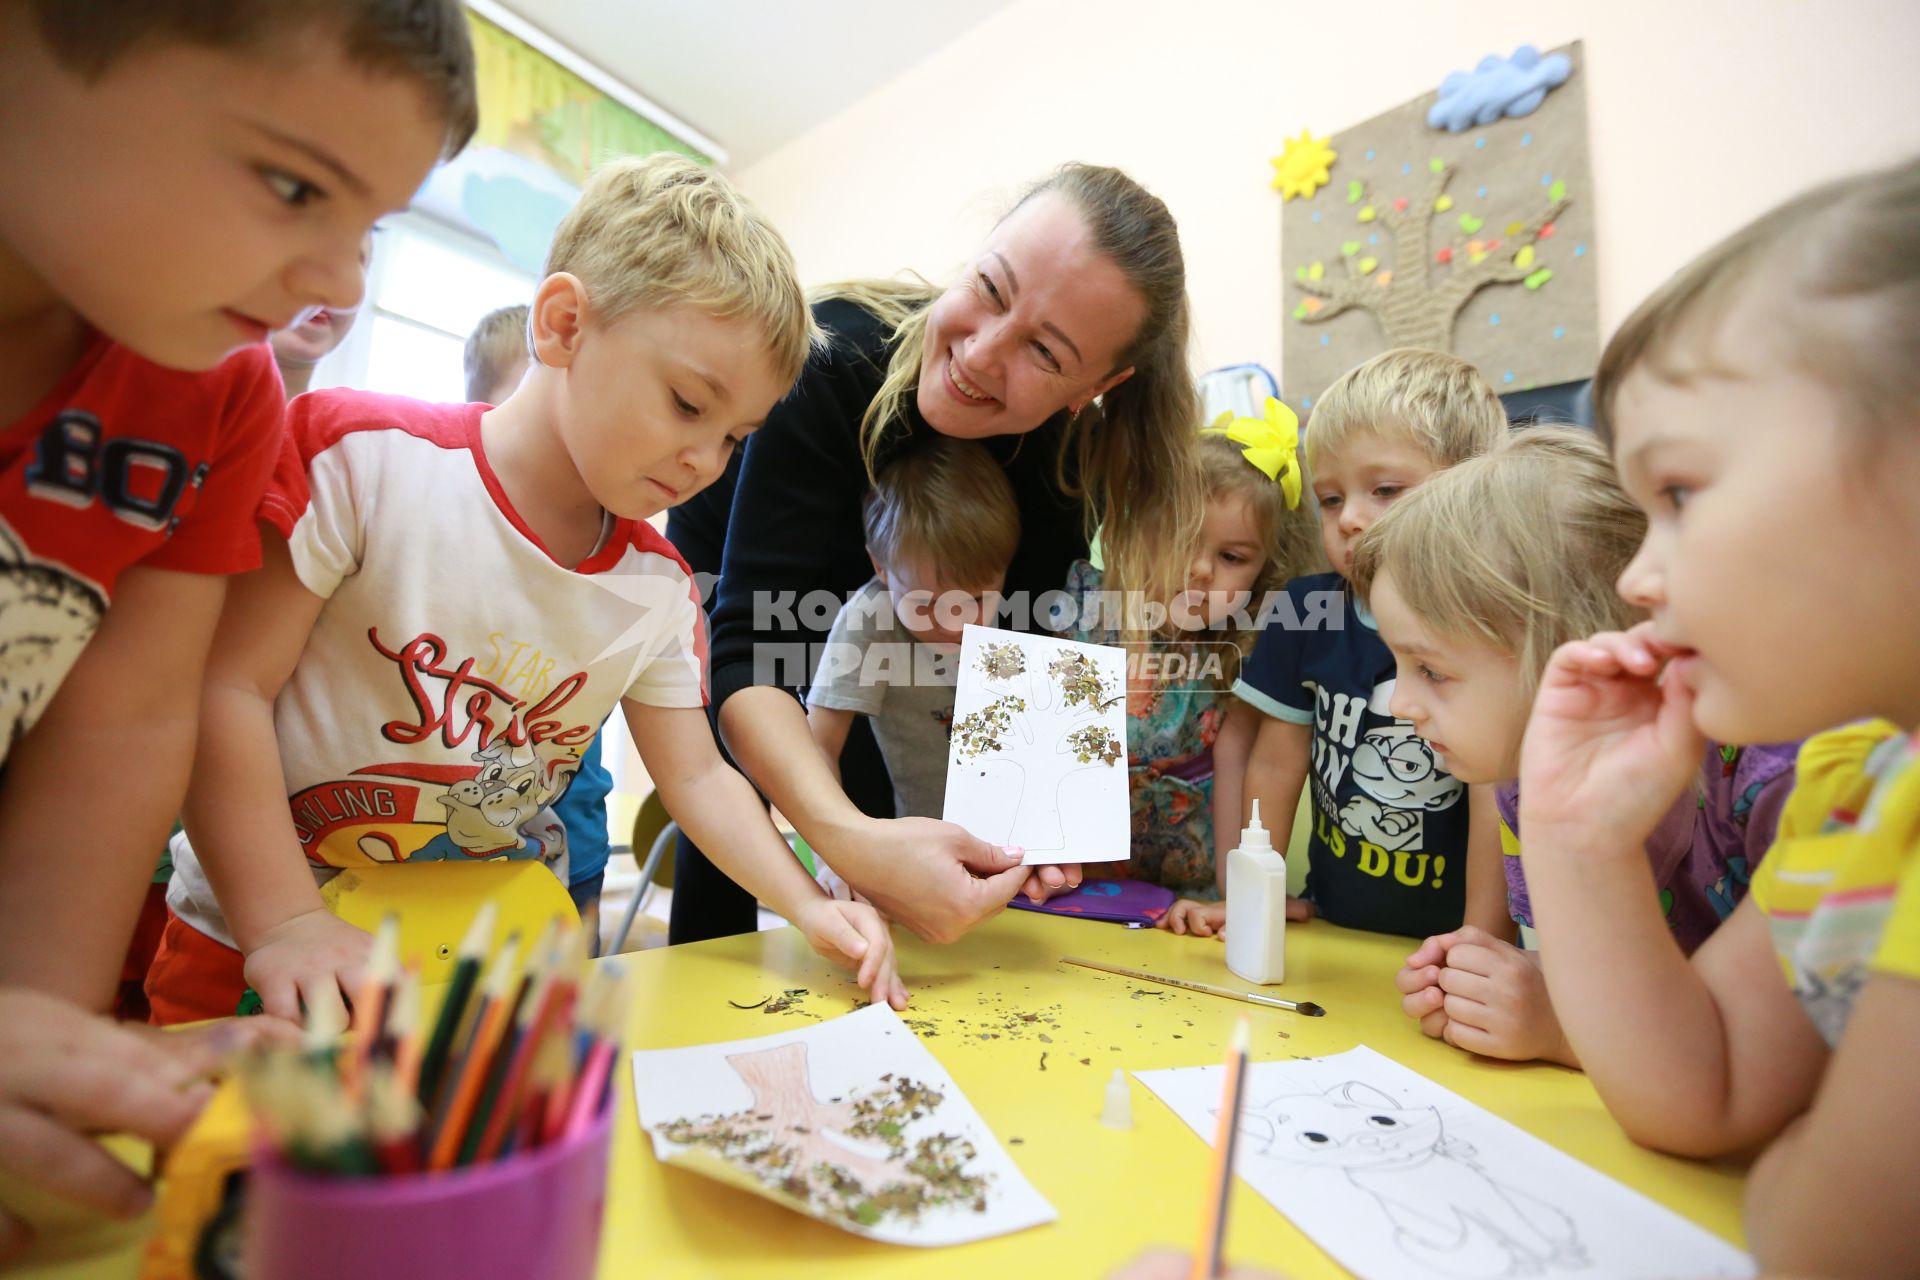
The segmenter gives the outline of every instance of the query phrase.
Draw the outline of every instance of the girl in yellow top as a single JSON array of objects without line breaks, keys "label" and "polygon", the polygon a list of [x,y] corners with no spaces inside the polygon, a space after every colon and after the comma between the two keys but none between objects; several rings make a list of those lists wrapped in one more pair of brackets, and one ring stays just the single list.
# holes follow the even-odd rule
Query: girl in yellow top
[{"label": "girl in yellow top", "polygon": [[[1763,1148],[1747,1190],[1748,1245],[1767,1274],[1884,1275],[1913,1269],[1912,1210],[1920,1180],[1920,1097],[1911,1066],[1920,1030],[1920,784],[1912,726],[1920,725],[1920,662],[1914,657],[1914,584],[1920,581],[1920,161],[1817,189],[1769,213],[1683,270],[1630,317],[1608,346],[1595,383],[1602,424],[1629,494],[1648,513],[1648,535],[1618,587],[1651,621],[1560,648],[1544,673],[1520,757],[1524,857],[1549,989],[1566,1035],[1608,1106],[1636,1140],[1676,1153],[1707,1157]],[[1799,755],[1798,786],[1748,898],[1688,961],[1661,919],[1642,842],[1698,769],[1704,737],[1735,743],[1790,739],[1874,715],[1886,718],[1813,736]]]}]

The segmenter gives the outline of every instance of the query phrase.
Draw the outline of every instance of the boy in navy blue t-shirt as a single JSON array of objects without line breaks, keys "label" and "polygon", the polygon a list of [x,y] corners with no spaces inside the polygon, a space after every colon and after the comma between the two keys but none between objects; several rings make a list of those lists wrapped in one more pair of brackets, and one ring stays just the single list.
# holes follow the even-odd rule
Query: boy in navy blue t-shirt
[{"label": "boy in navy blue t-shirt", "polygon": [[[1246,766],[1243,804],[1258,798],[1277,847],[1286,848],[1302,785],[1311,784],[1312,828],[1304,903],[1289,903],[1289,916],[1320,915],[1334,924],[1421,937],[1459,927],[1464,919],[1467,849],[1478,840],[1498,865],[1498,834],[1491,797],[1470,805],[1466,787],[1446,772],[1410,725],[1387,712],[1397,667],[1364,605],[1345,582],[1354,543],[1393,500],[1439,470],[1488,449],[1508,428],[1497,394],[1471,364],[1439,352],[1401,348],[1384,353],[1341,376],[1315,405],[1306,430],[1306,457],[1331,573],[1298,578],[1286,587],[1292,608],[1262,632],[1233,693],[1264,714]],[[1224,925],[1224,904],[1182,903],[1175,907],[1182,932],[1215,933]],[[1216,815],[1216,821],[1242,827],[1246,814]]]}]

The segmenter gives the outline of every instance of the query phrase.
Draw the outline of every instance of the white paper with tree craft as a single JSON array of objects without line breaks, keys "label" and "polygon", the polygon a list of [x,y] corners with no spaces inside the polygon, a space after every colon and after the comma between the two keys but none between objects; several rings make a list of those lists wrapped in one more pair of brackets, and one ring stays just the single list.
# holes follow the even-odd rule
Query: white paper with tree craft
[{"label": "white paper with tree craft", "polygon": [[901,1245],[940,1246],[980,1240],[1056,1220],[1057,1213],[1027,1180],[941,1065],[890,1008],[875,1005],[788,1033],[682,1048],[631,1053],[639,1118],[659,1160],[693,1170],[859,1235]]},{"label": "white paper with tree craft", "polygon": [[[1325,1058],[1251,1064],[1235,1156],[1238,1176],[1361,1280],[1501,1280],[1508,1277],[1604,1277],[1608,1280],[1665,1277],[1748,1277],[1755,1269],[1744,1253],[1697,1225],[1403,1066],[1363,1046]],[[1215,1130],[1222,1066],[1134,1072],[1135,1076],[1209,1143]]]},{"label": "white paper with tree craft", "polygon": [[964,628],[954,709],[943,817],[990,843],[1022,847],[1028,865],[1117,861],[1129,857],[1131,828],[1127,764],[1125,651],[1121,649],[970,625]]}]

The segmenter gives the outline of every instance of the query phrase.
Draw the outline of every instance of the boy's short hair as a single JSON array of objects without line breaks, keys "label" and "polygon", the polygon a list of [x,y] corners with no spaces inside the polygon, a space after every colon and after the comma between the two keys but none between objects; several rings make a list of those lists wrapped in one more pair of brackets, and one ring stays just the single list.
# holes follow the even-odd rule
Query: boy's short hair
[{"label": "boy's short hair", "polygon": [[1371,433],[1403,439],[1421,449],[1437,466],[1449,466],[1488,450],[1509,429],[1505,410],[1492,386],[1471,363],[1445,352],[1399,347],[1376,356],[1341,375],[1313,405],[1305,433],[1308,467],[1323,453],[1336,453],[1351,437]]},{"label": "boy's short hair", "polygon": [[484,400],[516,358],[532,359],[528,333],[529,305],[517,304],[496,309],[481,318],[465,343],[463,354],[466,398],[470,403]]},{"label": "boy's short hair", "polygon": [[916,559],[930,563],[942,582],[958,586],[981,585],[1003,575],[1019,544],[1021,523],[1013,489],[1002,468],[980,443],[935,435],[883,469],[865,500],[863,512],[867,549],[880,566],[890,569]]},{"label": "boy's short hair", "polygon": [[447,126],[445,156],[457,154],[473,136],[478,122],[475,64],[463,5],[457,0],[30,0],[40,34],[60,63],[81,76],[97,78],[139,45],[172,42],[219,50],[248,50],[282,37],[331,27],[353,65],[415,81],[431,96]]},{"label": "boy's short hair", "polygon": [[580,198],[556,231],[545,266],[548,275],[564,271],[582,280],[597,318],[610,323],[636,308],[686,303],[722,319],[747,319],[762,331],[771,365],[784,383],[796,381],[817,335],[790,250],[778,232],[719,174],[671,152],[640,158],[625,158],[605,164],[592,174]]},{"label": "boy's short hair", "polygon": [[1486,453],[1442,470],[1395,501],[1356,543],[1349,582],[1365,597],[1382,571],[1391,574],[1397,592],[1417,618],[1441,635],[1481,640],[1517,658],[1523,686],[1530,695],[1552,652],[1560,645],[1602,631],[1627,629],[1646,615],[1620,597],[1615,585],[1645,538],[1647,518],[1623,491],[1605,446],[1583,428],[1540,426],[1515,431]]}]

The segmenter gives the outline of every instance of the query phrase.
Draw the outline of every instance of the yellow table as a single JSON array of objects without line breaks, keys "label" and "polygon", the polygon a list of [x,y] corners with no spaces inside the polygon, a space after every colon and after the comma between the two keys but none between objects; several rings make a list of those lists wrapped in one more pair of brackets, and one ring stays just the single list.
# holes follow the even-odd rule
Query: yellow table
[{"label": "yellow table", "polygon": [[[1401,1013],[1390,981],[1411,943],[1316,923],[1289,928],[1287,997],[1323,1003],[1329,1015],[1313,1019],[1060,965],[1059,956],[1077,955],[1180,977],[1231,983],[1220,943],[1010,910],[956,945],[935,948],[898,933],[913,1002],[905,1015],[1060,1217],[1053,1224],[966,1246],[924,1251],[870,1242],[654,1159],[635,1119],[630,1073],[622,1073],[600,1268],[600,1277],[759,1276],[1100,1276],[1155,1243],[1189,1247],[1201,1209],[1210,1155],[1205,1143],[1143,1087],[1132,1081],[1134,1129],[1119,1133],[1098,1125],[1104,1087],[1116,1066],[1128,1070],[1218,1063],[1237,1015],[1250,1014],[1255,1059],[1331,1054],[1365,1043],[1719,1234],[1740,1242],[1740,1170],[1665,1157],[1633,1146],[1607,1116],[1585,1076],[1559,1067],[1490,1062],[1427,1039]],[[634,1048],[664,1048],[768,1034],[851,1010],[859,994],[846,977],[810,952],[795,930],[784,930],[622,957],[636,970],[638,992],[627,1029]],[[1347,1274],[1245,1184],[1235,1184],[1228,1256],[1278,1269],[1301,1280]],[[733,1007],[805,987],[782,1013]]]}]

